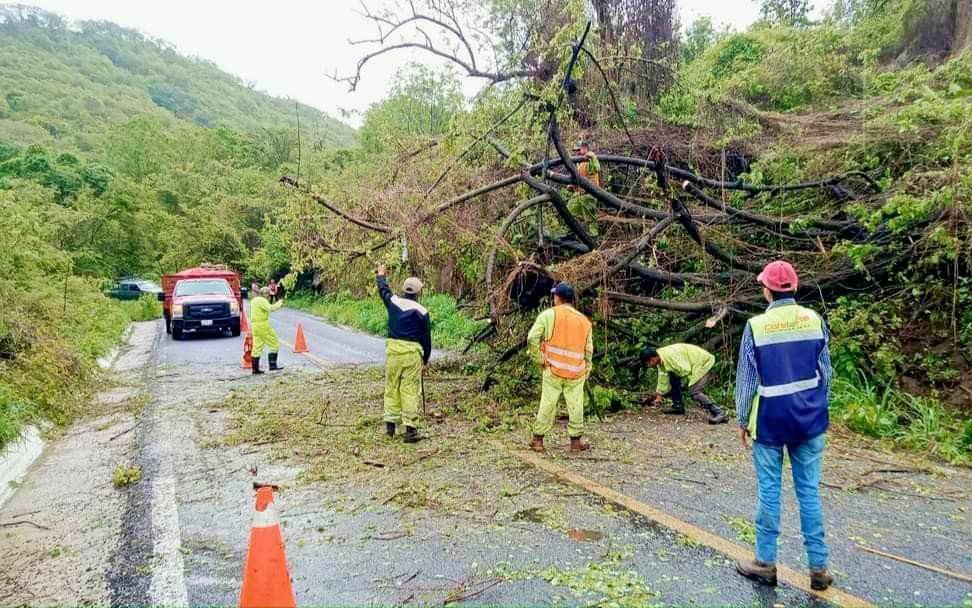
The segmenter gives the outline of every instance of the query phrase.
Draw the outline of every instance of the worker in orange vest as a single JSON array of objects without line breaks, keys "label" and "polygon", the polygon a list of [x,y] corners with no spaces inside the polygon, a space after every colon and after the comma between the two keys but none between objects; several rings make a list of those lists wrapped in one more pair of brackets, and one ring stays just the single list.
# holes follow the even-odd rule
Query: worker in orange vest
[{"label": "worker in orange vest", "polygon": [[[600,187],[600,175],[601,169],[599,160],[595,153],[590,149],[590,143],[586,140],[581,140],[574,149],[574,153],[586,158],[586,160],[577,164],[577,168],[580,175],[586,178],[596,186]],[[573,186],[574,192],[583,192],[583,189],[578,186]]]},{"label": "worker in orange vest", "polygon": [[571,451],[589,450],[590,444],[583,438],[585,382],[591,370],[593,350],[592,324],[583,314],[574,308],[575,293],[570,284],[561,281],[552,290],[554,306],[546,310],[539,315],[528,334],[528,351],[542,367],[542,390],[539,409],[533,429],[533,439],[529,447],[536,452],[544,452],[544,437],[552,428],[558,403],[562,393],[566,402],[569,417],[568,430]]}]

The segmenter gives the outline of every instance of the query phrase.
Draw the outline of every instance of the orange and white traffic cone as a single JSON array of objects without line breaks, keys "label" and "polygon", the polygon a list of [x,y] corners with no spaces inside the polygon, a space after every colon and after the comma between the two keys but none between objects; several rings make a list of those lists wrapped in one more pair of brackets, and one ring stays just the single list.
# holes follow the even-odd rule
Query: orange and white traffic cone
[{"label": "orange and white traffic cone", "polygon": [[303,332],[302,325],[298,322],[296,337],[294,347],[294,353],[304,353],[309,352]]},{"label": "orange and white traffic cone", "polygon": [[250,333],[250,328],[245,309],[241,309],[240,314],[241,319],[240,320],[240,327],[241,333]]},{"label": "orange and white traffic cone", "polygon": [[241,360],[241,369],[252,369],[252,337],[250,333],[246,333],[244,336],[243,352]]},{"label": "orange and white traffic cone", "polygon": [[240,597],[240,608],[297,608],[286,560],[285,550],[280,527],[279,510],[274,502],[273,490],[272,486],[261,486],[257,489],[255,509],[251,532]]}]

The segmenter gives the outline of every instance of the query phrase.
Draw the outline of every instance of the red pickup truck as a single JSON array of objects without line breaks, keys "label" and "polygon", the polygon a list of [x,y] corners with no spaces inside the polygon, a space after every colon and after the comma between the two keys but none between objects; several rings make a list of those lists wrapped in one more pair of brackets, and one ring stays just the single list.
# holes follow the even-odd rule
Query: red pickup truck
[{"label": "red pickup truck", "polygon": [[186,333],[208,331],[224,333],[228,331],[234,336],[240,336],[240,314],[246,294],[246,289],[241,289],[239,275],[225,266],[205,264],[162,277],[162,292],[158,296],[163,305],[166,330],[177,341]]}]

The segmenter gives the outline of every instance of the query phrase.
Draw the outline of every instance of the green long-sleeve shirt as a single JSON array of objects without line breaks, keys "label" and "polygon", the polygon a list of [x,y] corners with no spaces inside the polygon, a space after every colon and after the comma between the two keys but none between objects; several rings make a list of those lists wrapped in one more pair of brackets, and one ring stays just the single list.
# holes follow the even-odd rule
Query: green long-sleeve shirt
[{"label": "green long-sleeve shirt", "polygon": [[657,349],[661,362],[658,367],[658,380],[656,392],[663,395],[669,393],[671,389],[669,373],[674,373],[679,377],[687,380],[687,385],[692,386],[700,380],[710,371],[715,361],[714,355],[696,345],[680,343],[662,347]]},{"label": "green long-sleeve shirt", "polygon": [[268,323],[269,319],[270,313],[279,309],[284,305],[282,300],[272,304],[264,296],[258,296],[252,300],[250,305],[251,319],[251,323]]},{"label": "green long-sleeve shirt", "polygon": [[[555,319],[555,312],[554,308],[549,308],[539,314],[530,330],[527,339],[529,352],[533,360],[539,365],[543,365],[544,361],[543,354],[540,348],[542,343],[550,339],[553,331]],[[589,375],[592,368],[593,346],[592,332],[588,332],[585,353],[586,370]]]}]

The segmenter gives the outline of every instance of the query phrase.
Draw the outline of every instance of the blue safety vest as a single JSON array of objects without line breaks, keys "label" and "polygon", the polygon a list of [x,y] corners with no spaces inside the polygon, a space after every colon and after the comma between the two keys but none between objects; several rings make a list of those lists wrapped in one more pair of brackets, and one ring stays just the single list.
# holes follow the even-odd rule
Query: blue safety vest
[{"label": "blue safety vest", "polygon": [[754,440],[763,444],[776,446],[800,444],[825,432],[829,424],[827,387],[818,367],[819,356],[826,346],[823,321],[813,310],[794,304],[775,307],[749,321],[754,344],[759,383],[750,416],[749,431]]}]

